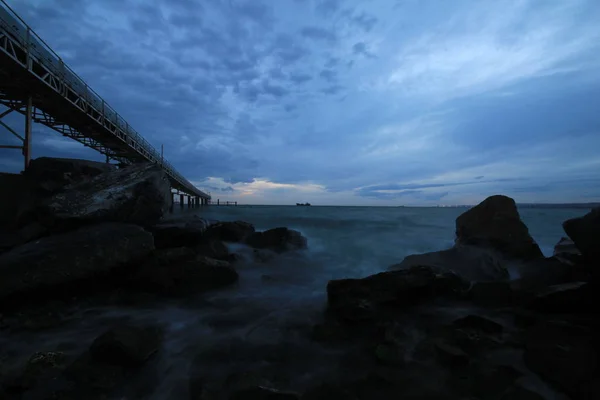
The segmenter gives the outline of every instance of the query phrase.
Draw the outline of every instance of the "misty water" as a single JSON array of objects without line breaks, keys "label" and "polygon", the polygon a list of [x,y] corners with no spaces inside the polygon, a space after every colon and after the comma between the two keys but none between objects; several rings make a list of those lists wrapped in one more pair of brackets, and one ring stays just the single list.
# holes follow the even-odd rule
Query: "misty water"
[{"label": "misty water", "polygon": [[[148,387],[147,399],[189,398],[190,378],[202,377],[204,382],[217,381],[234,372],[257,371],[279,387],[301,391],[346,366],[344,351],[320,344],[310,339],[311,328],[321,320],[326,301],[326,285],[329,280],[350,277],[362,277],[383,271],[409,254],[440,250],[453,246],[455,220],[466,208],[327,207],[221,206],[175,212],[175,216],[197,214],[204,218],[225,221],[242,220],[254,224],[257,230],[285,226],[299,231],[308,238],[308,250],[279,255],[266,262],[252,262],[252,250],[240,245],[230,245],[230,250],[241,255],[243,260],[235,266],[240,275],[239,283],[232,287],[202,295],[185,301],[167,301],[140,307],[94,307],[72,310],[67,314],[67,322],[56,328],[39,332],[0,333],[0,349],[11,348],[3,357],[12,363],[23,362],[34,353],[40,351],[61,351],[75,356],[85,348],[110,325],[120,321],[136,324],[160,324],[165,332],[163,347],[149,371],[141,375],[139,385]],[[528,209],[520,210],[521,216],[546,256],[551,255],[554,244],[564,235],[561,224],[566,219],[584,214],[588,210],[576,209]],[[450,319],[464,311],[443,309],[444,318]],[[414,311],[426,315],[439,316],[439,309]],[[411,325],[411,314],[407,314],[406,326]],[[420,339],[417,333],[411,340],[415,343]]]}]

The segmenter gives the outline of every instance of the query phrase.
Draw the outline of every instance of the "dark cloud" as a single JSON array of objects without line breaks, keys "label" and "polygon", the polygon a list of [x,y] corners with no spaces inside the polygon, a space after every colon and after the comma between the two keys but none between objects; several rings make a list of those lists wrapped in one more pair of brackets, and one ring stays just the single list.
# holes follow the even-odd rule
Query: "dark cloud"
[{"label": "dark cloud", "polygon": [[275,85],[265,80],[264,80],[262,84],[262,89],[264,93],[271,95],[278,98],[282,97],[288,94],[289,92],[288,90],[281,86]]},{"label": "dark cloud", "polygon": [[481,176],[477,176],[473,179],[480,180],[478,179],[483,179],[484,177],[482,174]]},{"label": "dark cloud", "polygon": [[343,89],[344,88],[340,85],[333,85],[322,89],[322,93],[332,95],[340,93]]},{"label": "dark cloud", "polygon": [[327,69],[325,69],[320,72],[319,76],[327,81],[331,82],[336,80],[337,78],[337,72],[333,70]]},{"label": "dark cloud", "polygon": [[351,17],[350,21],[354,24],[358,26],[367,32],[370,32],[374,27],[377,24],[378,20],[375,16],[363,12],[358,15]]},{"label": "dark cloud", "polygon": [[312,78],[311,76],[307,74],[298,73],[296,74],[291,74],[290,76],[290,80],[295,83],[297,84],[301,84],[311,80]]},{"label": "dark cloud", "polygon": [[315,40],[319,40],[329,42],[335,42],[337,39],[335,32],[322,28],[311,26],[302,28],[300,32],[303,37]]},{"label": "dark cloud", "polygon": [[322,15],[328,17],[340,10],[341,6],[341,0],[315,0],[316,7],[316,11]]},{"label": "dark cloud", "polygon": [[354,54],[357,55],[361,55],[368,58],[375,58],[375,55],[370,52],[366,43],[362,42],[358,42],[354,44],[352,49]]}]

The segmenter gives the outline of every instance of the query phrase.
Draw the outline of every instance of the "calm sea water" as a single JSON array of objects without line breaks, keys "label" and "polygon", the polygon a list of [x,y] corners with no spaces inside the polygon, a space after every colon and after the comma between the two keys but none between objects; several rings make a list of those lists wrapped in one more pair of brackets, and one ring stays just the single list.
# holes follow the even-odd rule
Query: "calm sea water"
[{"label": "calm sea water", "polygon": [[[252,223],[259,230],[283,226],[298,230],[308,238],[309,250],[280,255],[266,263],[252,263],[252,250],[240,245],[230,247],[248,260],[235,266],[241,277],[236,286],[181,301],[162,301],[143,308],[109,307],[75,310],[67,323],[56,329],[43,333],[0,334],[0,347],[9,343],[16,355],[13,362],[23,362],[35,351],[53,351],[66,344],[71,346],[73,356],[84,350],[94,338],[116,321],[128,321],[133,324],[159,324],[165,331],[163,347],[155,363],[158,376],[150,379],[158,385],[144,398],[155,399],[188,398],[189,378],[200,376],[216,379],[234,372],[258,371],[271,377],[283,387],[300,390],[319,382],[328,374],[339,370],[341,354],[309,339],[312,326],[320,321],[326,304],[326,285],[330,279],[365,276],[382,271],[410,254],[441,250],[453,245],[455,220],[466,208],[389,208],[379,207],[213,206],[200,209],[179,211],[173,215],[197,214],[205,218],[225,221],[242,220]],[[585,214],[586,209],[522,209],[521,216],[545,254],[550,256],[556,242],[564,235],[561,224],[566,219]],[[443,310],[444,319],[466,310]],[[414,341],[425,334],[415,329]],[[521,357],[513,354],[510,362],[518,363]],[[542,390],[547,391],[544,385],[538,382]]]}]

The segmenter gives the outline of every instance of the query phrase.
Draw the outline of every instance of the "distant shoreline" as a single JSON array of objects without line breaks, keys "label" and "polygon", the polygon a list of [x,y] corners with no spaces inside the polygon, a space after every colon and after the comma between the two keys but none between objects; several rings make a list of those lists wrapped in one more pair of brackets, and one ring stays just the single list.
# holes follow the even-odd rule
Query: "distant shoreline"
[{"label": "distant shoreline", "polygon": [[[518,208],[557,209],[558,208],[584,209],[591,208],[600,207],[600,203],[521,203],[517,203]],[[394,208],[469,208],[475,205],[423,205],[419,206],[399,205],[317,205],[311,204],[311,207],[352,207],[356,208],[361,207]],[[238,204],[238,207],[296,207],[296,205],[282,204]]]}]

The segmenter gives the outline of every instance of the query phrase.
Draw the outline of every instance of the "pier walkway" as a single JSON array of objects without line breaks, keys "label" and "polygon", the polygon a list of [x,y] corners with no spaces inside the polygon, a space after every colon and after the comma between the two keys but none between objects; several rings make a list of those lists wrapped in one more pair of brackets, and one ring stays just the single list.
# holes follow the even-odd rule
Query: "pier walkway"
[{"label": "pier walkway", "polygon": [[[21,149],[24,156],[24,169],[29,165],[32,139],[31,130],[32,122],[38,122],[105,155],[107,161],[113,160],[126,164],[147,161],[161,165],[170,179],[172,188],[189,196],[191,201],[196,202],[200,200],[202,205],[209,204],[211,196],[197,188],[183,176],[152,146],[91,88],[68,67],[63,61],[4,1],[0,0],[0,104],[6,108],[0,110],[0,125],[19,139],[22,145],[0,145],[0,149]],[[5,116],[14,112],[25,115],[25,131],[22,135],[11,128],[1,120]]]}]

